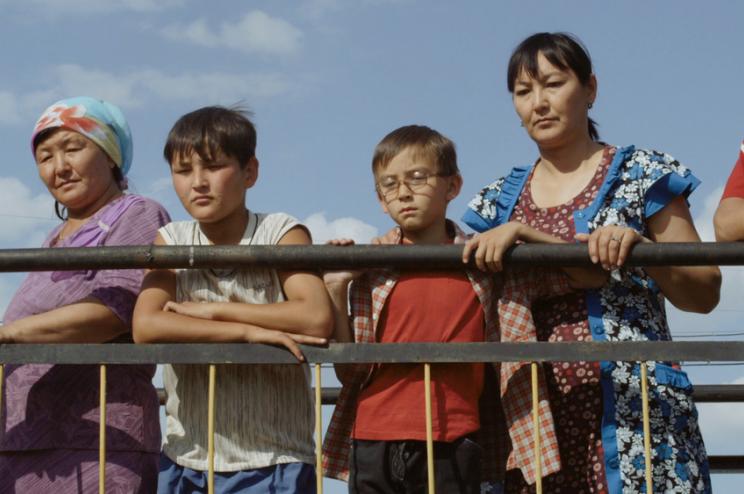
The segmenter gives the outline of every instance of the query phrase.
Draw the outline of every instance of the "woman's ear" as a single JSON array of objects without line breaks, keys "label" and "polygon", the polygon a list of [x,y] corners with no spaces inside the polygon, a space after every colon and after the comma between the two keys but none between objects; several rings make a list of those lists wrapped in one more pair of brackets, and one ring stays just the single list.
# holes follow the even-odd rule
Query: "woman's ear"
[{"label": "woman's ear", "polygon": [[594,103],[596,99],[598,90],[598,83],[595,75],[591,73],[590,77],[585,86],[587,90],[588,104],[590,108]]}]

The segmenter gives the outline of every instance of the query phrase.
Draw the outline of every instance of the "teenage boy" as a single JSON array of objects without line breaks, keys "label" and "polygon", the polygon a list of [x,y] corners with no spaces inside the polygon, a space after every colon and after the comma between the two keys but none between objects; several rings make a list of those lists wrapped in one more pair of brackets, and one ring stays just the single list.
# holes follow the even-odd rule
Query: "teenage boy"
[{"label": "teenage boy", "polygon": [[[319,276],[306,272],[282,272],[258,269],[204,269],[152,270],[147,273],[134,312],[134,339],[139,342],[258,342],[284,345],[301,360],[302,356],[297,343],[323,343],[332,331],[333,318],[329,299]],[[193,221],[173,222],[160,229],[155,245],[284,245],[311,244],[308,231],[293,218],[283,213],[262,214],[245,209],[246,192],[258,179],[258,162],[255,156],[256,135],[254,126],[243,112],[219,107],[205,107],[179,118],[170,133],[163,153],[170,166],[175,191]],[[315,493],[315,482],[312,402],[306,365],[221,365],[217,367],[215,439],[215,486],[217,492],[265,492]],[[205,492],[207,483],[207,367],[203,365],[166,365],[164,369],[167,426],[158,487],[160,493]]]}]

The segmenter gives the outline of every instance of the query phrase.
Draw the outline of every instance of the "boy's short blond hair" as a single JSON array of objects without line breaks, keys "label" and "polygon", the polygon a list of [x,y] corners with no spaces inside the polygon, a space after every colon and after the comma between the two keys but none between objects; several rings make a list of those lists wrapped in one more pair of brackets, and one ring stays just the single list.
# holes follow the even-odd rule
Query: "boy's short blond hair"
[{"label": "boy's short blond hair", "polygon": [[435,162],[438,168],[438,172],[443,176],[451,176],[459,174],[455,145],[450,139],[437,131],[426,126],[418,125],[407,125],[399,128],[391,132],[381,140],[375,149],[372,161],[372,172],[376,173],[387,166],[392,159],[408,147],[413,148],[414,156],[422,156]]}]

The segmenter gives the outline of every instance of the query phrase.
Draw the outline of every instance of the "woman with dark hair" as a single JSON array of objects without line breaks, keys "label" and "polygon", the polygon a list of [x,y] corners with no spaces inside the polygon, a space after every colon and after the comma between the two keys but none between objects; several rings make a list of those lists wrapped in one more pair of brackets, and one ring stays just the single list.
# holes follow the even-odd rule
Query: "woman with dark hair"
[{"label": "woman with dark hair", "polygon": [[[588,242],[590,258],[611,274],[600,289],[577,292],[535,304],[532,308],[540,341],[635,341],[671,339],[664,310],[664,298],[682,310],[705,313],[713,310],[719,299],[720,273],[716,267],[667,267],[629,268],[623,265],[632,246],[640,242],[699,242],[686,200],[699,182],[688,169],[667,154],[630,147],[617,147],[599,142],[597,128],[589,114],[597,95],[597,83],[588,53],[574,37],[561,33],[538,33],[524,40],[514,51],[509,62],[507,82],[519,120],[538,148],[539,156],[531,166],[518,167],[483,189],[471,202],[463,220],[480,233],[464,249],[465,261],[473,252],[478,267],[499,272],[504,251],[516,243],[535,238],[534,231],[551,234],[553,243]],[[560,463],[543,463],[544,492],[596,493],[645,492],[640,380],[640,365],[634,362],[553,362],[544,365]],[[709,468],[688,378],[675,362],[649,362],[652,455],[654,492],[710,492]],[[530,484],[535,483],[531,453],[514,448],[508,458],[505,491],[510,492],[531,492]]]},{"label": "woman with dark hair", "polygon": [[[125,176],[132,162],[132,143],[130,129],[120,110],[107,102],[83,97],[62,100],[49,107],[37,122],[32,138],[32,150],[40,177],[55,200],[57,213],[63,221],[45,239],[43,247],[86,247],[151,244],[159,227],[170,221],[161,205],[137,195],[125,194]],[[99,373],[97,365],[7,365],[3,386],[0,449],[0,492],[44,493],[55,492],[98,492]],[[0,331],[1,343],[76,343],[131,342],[131,322],[134,305],[142,280],[143,270],[102,269],[83,271],[37,272],[29,274],[18,289],[6,311]],[[160,442],[158,397],[152,384],[155,365],[108,366],[107,421],[106,492],[150,493],[156,490]]]}]

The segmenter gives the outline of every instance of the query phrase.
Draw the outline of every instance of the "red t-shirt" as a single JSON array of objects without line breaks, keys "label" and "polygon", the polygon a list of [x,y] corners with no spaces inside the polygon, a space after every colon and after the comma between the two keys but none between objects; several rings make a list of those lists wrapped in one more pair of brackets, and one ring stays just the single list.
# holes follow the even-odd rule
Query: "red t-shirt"
[{"label": "red t-shirt", "polygon": [[738,160],[735,165],[725,187],[722,198],[723,199],[731,197],[735,197],[744,198],[744,141],[741,146]]},{"label": "red t-shirt", "polygon": [[[470,281],[465,274],[436,273],[402,275],[388,297],[378,328],[378,341],[385,343],[396,342],[484,342],[484,312]],[[354,439],[379,440],[426,440],[424,389],[424,370],[421,364],[387,364],[377,367],[370,383],[361,391],[353,434]],[[484,364],[438,364],[431,367],[433,436],[436,441],[451,441],[480,429],[478,403],[483,387]]]}]

